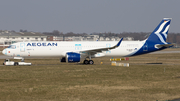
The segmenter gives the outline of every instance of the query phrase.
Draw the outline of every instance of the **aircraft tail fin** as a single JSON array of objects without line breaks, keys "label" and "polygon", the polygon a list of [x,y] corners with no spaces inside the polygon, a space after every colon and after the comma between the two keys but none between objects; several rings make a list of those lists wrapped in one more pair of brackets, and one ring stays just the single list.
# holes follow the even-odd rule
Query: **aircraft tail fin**
[{"label": "aircraft tail fin", "polygon": [[168,32],[169,31],[170,23],[172,19],[173,18],[163,18],[163,19],[160,23],[151,34],[148,38],[147,40],[152,41],[158,43],[168,44],[167,43],[166,41]]}]

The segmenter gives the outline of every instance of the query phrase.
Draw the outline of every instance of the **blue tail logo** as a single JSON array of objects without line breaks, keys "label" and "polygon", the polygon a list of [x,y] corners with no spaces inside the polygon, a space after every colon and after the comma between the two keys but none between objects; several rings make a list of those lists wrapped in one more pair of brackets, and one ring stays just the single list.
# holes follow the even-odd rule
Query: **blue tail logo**
[{"label": "blue tail logo", "polygon": [[128,55],[126,56],[133,56],[137,55],[144,54],[155,51],[164,49],[172,46],[174,44],[168,43],[166,41],[170,25],[170,23],[172,19],[170,18],[164,18],[160,23],[151,34],[146,41],[145,39],[144,42],[143,46],[139,49]]},{"label": "blue tail logo", "polygon": [[160,43],[167,44],[166,39],[167,39],[167,35],[169,30],[171,19],[172,18],[164,18],[160,23],[151,34],[147,40],[152,41],[158,43]]}]

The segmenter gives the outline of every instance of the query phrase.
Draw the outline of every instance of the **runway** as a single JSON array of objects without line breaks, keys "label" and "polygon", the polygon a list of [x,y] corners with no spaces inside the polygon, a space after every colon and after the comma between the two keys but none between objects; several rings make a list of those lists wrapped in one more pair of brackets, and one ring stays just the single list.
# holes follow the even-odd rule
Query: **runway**
[{"label": "runway", "polygon": [[6,56],[4,55],[0,55],[0,59],[8,59],[6,58],[10,59],[13,59],[13,57]]},{"label": "runway", "polygon": [[151,54],[158,54],[171,53],[180,53],[180,51],[159,51],[150,53]]}]

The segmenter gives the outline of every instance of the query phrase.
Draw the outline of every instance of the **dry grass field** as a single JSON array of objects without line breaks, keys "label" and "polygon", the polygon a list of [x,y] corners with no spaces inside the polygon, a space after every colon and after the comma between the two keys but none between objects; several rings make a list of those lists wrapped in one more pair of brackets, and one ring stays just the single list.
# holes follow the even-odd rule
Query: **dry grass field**
[{"label": "dry grass field", "polygon": [[[32,62],[33,66],[0,66],[0,101],[163,101],[175,99],[180,98],[180,53],[169,53],[165,54],[149,54],[132,57],[131,56],[129,61],[122,61],[123,63],[127,62],[130,63],[130,67],[125,67],[111,66],[110,58],[94,58],[95,65],[86,65],[74,63],[60,63],[58,58],[32,59],[26,59],[25,62]],[[5,60],[0,60],[1,64]],[[102,66],[99,62],[103,62]]]},{"label": "dry grass field", "polygon": [[5,48],[0,48],[0,55],[2,55],[2,52],[1,51]]}]

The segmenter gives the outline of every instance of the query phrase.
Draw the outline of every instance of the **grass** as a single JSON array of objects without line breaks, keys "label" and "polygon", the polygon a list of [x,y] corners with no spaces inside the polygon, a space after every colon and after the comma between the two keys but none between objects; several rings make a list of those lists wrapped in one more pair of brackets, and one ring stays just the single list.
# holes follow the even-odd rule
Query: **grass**
[{"label": "grass", "polygon": [[0,55],[2,55],[2,54],[1,50],[2,52],[4,48],[0,48]]},{"label": "grass", "polygon": [[[180,53],[171,53],[167,54],[148,54],[139,56],[131,57],[129,61],[122,61],[130,63],[130,67],[121,67],[111,66],[110,63],[109,58],[94,58],[95,65],[86,65],[74,63],[60,63],[58,58],[44,59],[26,59],[25,62],[32,62],[33,66],[0,66],[0,101],[5,101],[3,100],[12,101],[33,101],[31,100],[38,101],[85,101],[112,101],[155,101],[157,100],[162,101],[175,99],[180,97],[180,62]],[[100,65],[100,62],[103,62],[103,65]],[[1,64],[4,60],[0,60]],[[156,63],[163,63],[161,64],[154,64]]]}]

